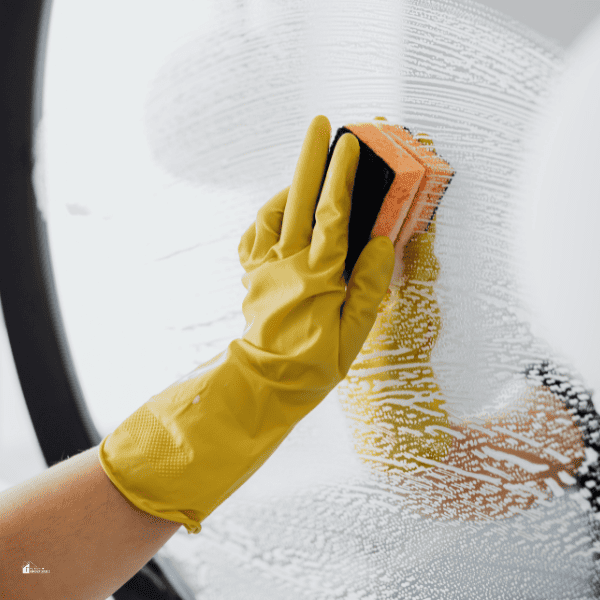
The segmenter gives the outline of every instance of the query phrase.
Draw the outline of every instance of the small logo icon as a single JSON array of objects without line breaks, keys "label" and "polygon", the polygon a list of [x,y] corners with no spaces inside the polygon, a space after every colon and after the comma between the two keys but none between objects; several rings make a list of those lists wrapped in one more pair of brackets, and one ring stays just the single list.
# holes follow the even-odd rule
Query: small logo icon
[{"label": "small logo icon", "polygon": [[50,571],[41,567],[36,566],[33,562],[29,561],[24,561],[22,566],[22,570],[24,574],[39,573],[49,573]]}]

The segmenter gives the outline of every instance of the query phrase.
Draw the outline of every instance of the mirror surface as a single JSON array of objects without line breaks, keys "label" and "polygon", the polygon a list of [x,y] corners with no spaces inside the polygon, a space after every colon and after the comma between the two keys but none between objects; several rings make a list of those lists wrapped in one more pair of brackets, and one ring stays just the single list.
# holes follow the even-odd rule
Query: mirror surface
[{"label": "mirror surface", "polygon": [[[328,115],[333,129],[380,115],[415,132],[426,132],[456,173],[437,212],[435,228],[411,243],[411,255],[422,259],[401,285],[391,287],[365,346],[347,377],[293,432],[263,467],[203,524],[201,535],[188,537],[183,529],[165,546],[200,598],[288,599],[303,598],[596,598],[597,526],[587,493],[574,484],[597,457],[560,392],[567,388],[581,410],[594,411],[586,383],[555,347],[531,330],[533,300],[521,286],[530,186],[539,130],[564,63],[563,48],[539,33],[479,4],[433,0],[310,3],[303,0],[194,2],[85,4],[55,0],[49,37],[42,127],[38,133],[39,197],[47,221],[62,312],[79,376],[96,425],[104,436],[154,394],[221,351],[244,330],[242,274],[236,247],[261,206],[291,181],[306,128],[316,114]],[[544,386],[543,376],[566,380],[562,388]]]}]

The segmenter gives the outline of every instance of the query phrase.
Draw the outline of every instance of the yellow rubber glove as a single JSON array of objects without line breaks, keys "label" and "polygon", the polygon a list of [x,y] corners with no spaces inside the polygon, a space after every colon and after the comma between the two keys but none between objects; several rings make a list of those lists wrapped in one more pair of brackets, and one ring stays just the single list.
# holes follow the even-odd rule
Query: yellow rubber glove
[{"label": "yellow rubber glove", "polygon": [[391,281],[394,264],[394,247],[388,237],[377,237],[368,243],[356,264],[347,288],[343,278],[352,190],[360,149],[357,139],[351,134],[344,135],[336,146],[319,201],[314,231],[312,225],[314,210],[326,164],[331,130],[327,117],[320,116],[311,121],[291,185],[274,197],[258,212],[258,218],[243,236],[238,251],[245,274],[241,280],[248,291],[242,305],[247,325],[242,337],[231,342],[226,350],[144,404],[99,444],[100,464],[113,483],[130,502],[145,512],[183,524],[190,534],[200,532],[200,523],[259,468],[303,417],[316,407],[346,375],[376,319],[377,309]]}]

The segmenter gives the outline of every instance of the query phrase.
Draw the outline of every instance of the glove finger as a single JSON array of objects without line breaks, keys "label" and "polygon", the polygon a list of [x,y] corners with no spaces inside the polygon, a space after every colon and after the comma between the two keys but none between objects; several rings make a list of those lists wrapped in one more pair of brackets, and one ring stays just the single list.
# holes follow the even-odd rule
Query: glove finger
[{"label": "glove finger", "polygon": [[356,263],[350,278],[341,317],[340,342],[341,353],[340,360],[340,369],[345,376],[361,349],[376,320],[378,307],[385,296],[391,281],[394,268],[395,256],[393,243],[387,236],[378,236],[370,241],[362,251]]},{"label": "glove finger", "polygon": [[283,216],[290,187],[289,186],[279,192],[259,209],[256,220],[244,233],[238,247],[238,253],[242,267],[248,272],[263,262],[265,257],[271,248],[279,241]]},{"label": "glove finger", "polygon": [[348,248],[348,232],[351,204],[351,199],[360,152],[359,142],[355,136],[346,132],[337,142],[327,173],[323,188],[316,211],[316,221],[309,253],[309,267],[313,270],[321,270],[334,266],[342,275]]},{"label": "glove finger", "polygon": [[318,197],[327,161],[331,131],[331,126],[327,117],[320,115],[312,120],[307,132],[296,167],[285,210],[279,248],[279,253],[281,257],[291,256],[309,245],[312,237],[314,208]]}]

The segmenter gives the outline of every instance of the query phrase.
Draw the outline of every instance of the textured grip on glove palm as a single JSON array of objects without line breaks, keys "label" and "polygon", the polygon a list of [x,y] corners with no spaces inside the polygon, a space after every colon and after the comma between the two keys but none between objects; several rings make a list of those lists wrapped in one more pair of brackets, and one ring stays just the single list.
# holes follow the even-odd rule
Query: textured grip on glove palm
[{"label": "textured grip on glove palm", "polygon": [[327,173],[316,214],[316,226],[312,228],[313,213],[325,168],[331,131],[329,121],[321,116],[313,119],[305,139],[292,185],[276,195],[260,210],[256,221],[243,235],[238,251],[245,274],[242,281],[248,292],[242,306],[247,325],[242,337],[232,341],[224,352],[147,402],[100,443],[100,462],[112,482],[132,503],[148,513],[183,524],[190,533],[198,533],[203,520],[259,468],[303,417],[316,407],[346,375],[375,321],[378,307],[390,283],[394,265],[394,248],[387,236],[372,239],[361,254],[346,289],[343,272],[348,243],[348,226],[353,182],[359,155],[359,142],[349,133],[339,141]]}]

